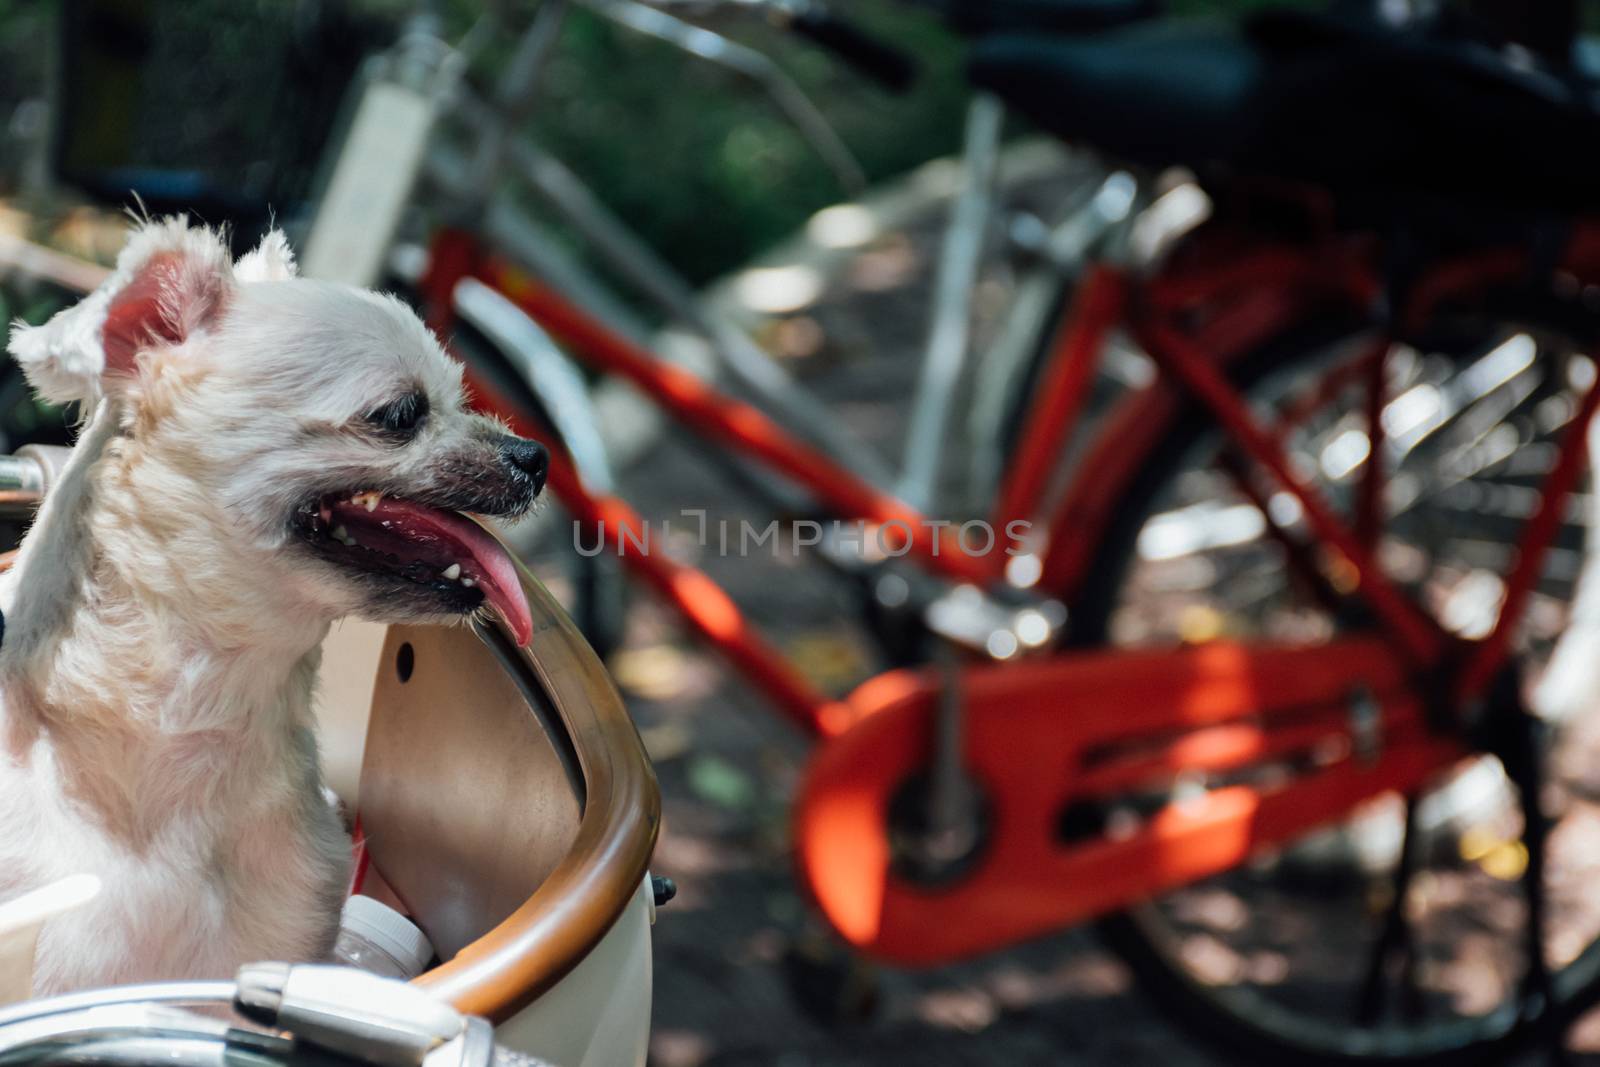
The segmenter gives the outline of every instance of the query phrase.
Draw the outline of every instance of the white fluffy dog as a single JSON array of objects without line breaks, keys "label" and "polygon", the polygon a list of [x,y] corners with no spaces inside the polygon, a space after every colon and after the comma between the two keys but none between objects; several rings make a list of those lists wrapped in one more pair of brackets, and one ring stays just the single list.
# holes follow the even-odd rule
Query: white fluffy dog
[{"label": "white fluffy dog", "polygon": [[369,292],[296,278],[288,244],[276,232],[235,265],[217,235],[173,219],[140,228],[102,289],[39,328],[15,327],[9,349],[43,397],[81,403],[89,416],[77,448],[0,586],[0,901],[80,871],[99,875],[104,889],[91,904],[46,923],[38,945],[33,987],[41,993],[136,980],[226,976],[251,959],[324,959],[331,949],[348,872],[349,843],[323,797],[310,704],[322,640],[333,620],[352,613],[383,621],[439,620],[493,608],[524,643],[532,626],[514,566],[498,543],[458,511],[515,517],[528,509],[544,481],[546,453],[464,409],[460,369],[402,303]]}]

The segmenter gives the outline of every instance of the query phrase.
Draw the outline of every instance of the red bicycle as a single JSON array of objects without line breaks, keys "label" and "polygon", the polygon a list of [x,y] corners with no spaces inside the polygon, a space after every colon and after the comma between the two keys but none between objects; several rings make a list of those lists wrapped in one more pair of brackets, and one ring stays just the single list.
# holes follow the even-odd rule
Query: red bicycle
[{"label": "red bicycle", "polygon": [[[1591,722],[1560,718],[1545,666],[1566,627],[1589,539],[1588,430],[1594,410],[1600,228],[1582,217],[1600,168],[1554,168],[1542,146],[1591,141],[1600,121],[1542,74],[1508,66],[1490,45],[1404,30],[1277,16],[1244,32],[1178,24],[1145,25],[1087,40],[995,37],[977,46],[975,78],[1049,128],[1145,166],[1192,165],[1213,197],[1214,214],[1157,261],[1110,256],[1087,273],[1056,333],[987,523],[1031,523],[1027,555],[993,539],[981,550],[842,468],[762,415],[631,344],[461,230],[436,235],[424,284],[437,329],[450,329],[451,293],[468,277],[505,294],[589,368],[624,378],[706,440],[804,487],[826,516],[862,521],[897,556],[957,590],[928,604],[929,629],[973,654],[875,678],[841,701],[818,692],[762,640],[707,577],[658,553],[622,551],[621,560],[819,743],[794,813],[798,868],[823,913],[846,940],[882,960],[936,966],[1133,907],[1112,925],[1118,945],[1169,1000],[1246,1047],[1324,1061],[1437,1062],[1488,1055],[1588,1004],[1600,972],[1600,912],[1585,900],[1600,814]],[[1059,499],[1048,492],[1109,335],[1128,334],[1157,372],[1103,424]],[[613,547],[638,544],[639,517],[557,460],[549,481],[560,500]],[[1329,111],[1351,85],[1381,93],[1391,114],[1359,109],[1362,134],[1310,145],[1293,124]],[[1385,135],[1478,106],[1504,118],[1506,146],[1466,140],[1460,125],[1421,127],[1413,145]],[[1319,868],[1305,835],[1342,822],[1346,841],[1370,862]],[[477,381],[490,406],[510,414],[520,405]],[[1066,627],[1052,630],[1048,607],[1067,604]]]}]

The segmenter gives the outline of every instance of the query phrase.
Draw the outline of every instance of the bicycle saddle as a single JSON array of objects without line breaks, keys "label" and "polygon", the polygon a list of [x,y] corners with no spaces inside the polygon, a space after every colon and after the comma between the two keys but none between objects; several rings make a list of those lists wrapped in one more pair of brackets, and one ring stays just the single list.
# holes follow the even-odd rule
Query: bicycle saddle
[{"label": "bicycle saddle", "polygon": [[976,43],[970,63],[973,78],[1049,131],[1143,166],[1185,165],[1207,176],[1242,173],[1321,185],[1346,202],[1395,207],[1464,202],[1527,213],[1600,207],[1600,118],[1577,86],[1529,63],[1515,66],[1503,50],[1481,41],[1281,11],[1237,25],[1167,21],[1129,26],[1083,38],[994,35]]}]

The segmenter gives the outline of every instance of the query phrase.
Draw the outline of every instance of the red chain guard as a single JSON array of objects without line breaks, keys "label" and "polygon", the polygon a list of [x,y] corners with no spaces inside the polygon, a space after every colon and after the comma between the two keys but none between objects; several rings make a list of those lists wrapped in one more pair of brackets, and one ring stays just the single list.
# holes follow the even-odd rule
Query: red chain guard
[{"label": "red chain guard", "polygon": [[[887,815],[892,796],[929,763],[937,675],[897,671],[869,681],[850,699],[864,718],[819,749],[809,764],[795,811],[797,857],[803,879],[829,921],[846,940],[877,957],[903,965],[937,965],[1057,930],[1236,866],[1255,854],[1345,815],[1361,802],[1389,790],[1412,790],[1465,755],[1462,746],[1429,733],[1413,683],[1389,643],[1365,636],[1308,648],[1213,643],[1175,651],[1100,651],[961,670],[966,769],[986,793],[988,833],[971,863],[955,881],[932,886],[909,881],[892,860]],[[1064,841],[1057,830],[1069,805],[1122,798],[1171,782],[1179,771],[1231,775],[1271,763],[1278,777],[1273,785],[1241,778],[1157,810],[1118,832]],[[1365,704],[1377,726],[1354,735],[1354,709]]]}]

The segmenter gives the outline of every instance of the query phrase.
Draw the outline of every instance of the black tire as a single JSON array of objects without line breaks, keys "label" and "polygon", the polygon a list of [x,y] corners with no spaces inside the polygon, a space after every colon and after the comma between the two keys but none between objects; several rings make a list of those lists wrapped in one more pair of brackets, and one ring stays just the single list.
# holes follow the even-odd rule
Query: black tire
[{"label": "black tire", "polygon": [[[1446,1065],[1481,1063],[1505,1056],[1510,1047],[1565,1023],[1600,991],[1600,938],[1593,940],[1565,966],[1557,983],[1555,1000],[1534,1022],[1491,1014],[1475,1021],[1470,1034],[1464,1026],[1459,1044],[1396,1053],[1378,1043],[1364,1048],[1335,1049],[1316,1044],[1301,1032],[1268,1023],[1263,1017],[1232,1009],[1157,944],[1136,911],[1103,919],[1099,926],[1106,944],[1127,963],[1147,993],[1178,1021],[1207,1039],[1226,1045],[1243,1063]],[[1150,451],[1085,572],[1091,577],[1073,601],[1071,644],[1092,647],[1111,643],[1112,613],[1132,563],[1137,537],[1161,497],[1215,430],[1209,417],[1193,405],[1179,413],[1168,436]],[[1331,320],[1287,333],[1235,364],[1230,373],[1235,385],[1248,392],[1260,388],[1277,375],[1311,367],[1332,342],[1355,332],[1350,322]]]}]

